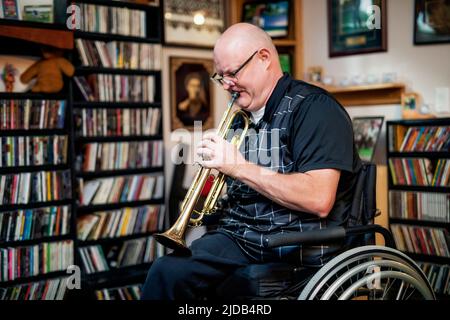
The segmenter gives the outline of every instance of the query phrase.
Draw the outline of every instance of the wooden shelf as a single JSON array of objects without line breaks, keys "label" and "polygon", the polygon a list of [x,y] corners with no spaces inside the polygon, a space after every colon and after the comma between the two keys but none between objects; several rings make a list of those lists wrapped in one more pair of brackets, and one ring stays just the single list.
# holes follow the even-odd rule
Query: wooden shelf
[{"label": "wooden shelf", "polygon": [[108,42],[111,41],[126,41],[144,43],[160,43],[160,39],[156,37],[147,37],[127,36],[119,34],[112,34],[95,32],[79,31],[75,31],[75,37],[90,40],[95,40]]},{"label": "wooden shelf", "polygon": [[100,0],[81,0],[77,2],[84,3],[100,5],[118,7],[123,7],[131,9],[146,10],[152,10],[150,9],[156,10],[160,8],[159,6],[153,5],[148,4],[150,3],[145,3],[145,1],[137,2],[122,1]]},{"label": "wooden shelf", "polygon": [[74,45],[74,36],[72,31],[68,30],[64,30],[53,27],[49,23],[49,27],[41,26],[45,23],[16,22],[12,22],[9,20],[2,20],[0,24],[0,36],[9,37],[33,42],[58,48],[72,50]]},{"label": "wooden shelf", "polygon": [[290,46],[295,46],[297,43],[297,41],[293,39],[273,39],[273,44],[274,42],[275,46],[281,47],[285,46],[289,47]]},{"label": "wooden shelf", "polygon": [[138,168],[134,169],[126,169],[108,170],[103,171],[99,170],[91,172],[77,172],[75,176],[86,179],[98,178],[111,177],[126,175],[137,175],[151,173],[156,173],[165,171],[161,165],[157,167]]},{"label": "wooden shelf", "polygon": [[136,69],[114,68],[99,67],[85,66],[78,66],[80,67],[76,67],[75,74],[76,75],[81,75],[94,73],[107,74],[114,74],[135,75],[155,75],[160,74],[160,70],[148,70]]},{"label": "wooden shelf", "polygon": [[409,152],[388,152],[388,157],[407,158],[411,157],[418,158],[422,158],[441,159],[446,159],[450,158],[450,152],[440,151],[426,152],[428,151],[417,151],[411,152],[407,151]]},{"label": "wooden shelf", "polygon": [[400,218],[396,218],[390,217],[388,221],[392,224],[403,224],[417,226],[437,227],[438,228],[449,228],[450,226],[450,222],[441,221],[421,220],[414,219]]},{"label": "wooden shelf", "polygon": [[401,83],[386,83],[366,85],[342,87],[332,86],[328,86],[318,83],[312,83],[323,88],[334,95],[334,96],[344,107],[351,106],[367,106],[372,105],[395,104],[401,104],[401,96],[405,89],[405,85]]},{"label": "wooden shelf", "polygon": [[106,142],[116,142],[139,141],[146,141],[163,140],[163,139],[162,135],[143,135],[139,136],[133,135],[129,135],[131,136],[92,136],[88,137],[78,136],[74,139],[78,142],[81,143],[86,143],[99,142],[97,143]]},{"label": "wooden shelf", "polygon": [[130,240],[149,237],[155,234],[155,233],[159,233],[163,231],[156,231],[151,231],[143,233],[139,233],[122,236],[113,238],[101,238],[94,240],[77,240],[80,242],[78,243],[79,247],[81,247],[90,246],[100,244],[104,244],[108,245],[109,244],[125,242],[125,241]]}]

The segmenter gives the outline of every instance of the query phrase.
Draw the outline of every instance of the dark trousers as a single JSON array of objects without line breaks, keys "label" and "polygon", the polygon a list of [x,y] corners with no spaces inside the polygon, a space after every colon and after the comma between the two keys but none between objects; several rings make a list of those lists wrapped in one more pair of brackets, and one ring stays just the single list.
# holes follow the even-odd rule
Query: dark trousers
[{"label": "dark trousers", "polygon": [[235,241],[225,234],[218,232],[211,232],[194,241],[190,248],[193,255],[187,256],[180,256],[172,253],[157,259],[152,265],[148,273],[147,278],[143,287],[141,300],[173,300],[177,299],[192,300],[208,296],[210,291],[223,281],[238,268],[253,263],[243,252]]}]

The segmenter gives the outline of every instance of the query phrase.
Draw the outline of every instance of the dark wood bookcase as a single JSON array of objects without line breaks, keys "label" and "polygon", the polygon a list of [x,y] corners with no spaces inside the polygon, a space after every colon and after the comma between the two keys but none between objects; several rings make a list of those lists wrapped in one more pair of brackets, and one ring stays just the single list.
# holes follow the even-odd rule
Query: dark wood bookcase
[{"label": "dark wood bookcase", "polygon": [[[96,66],[84,66],[78,56],[78,52],[74,49],[73,61],[76,68],[75,76],[87,76],[93,74],[139,76],[153,76],[155,80],[155,93],[154,102],[121,102],[87,101],[83,99],[75,82],[71,81],[70,87],[72,92],[70,96],[70,102],[74,110],[81,109],[110,109],[158,108],[162,110],[162,99],[161,70],[151,70],[116,68]],[[121,1],[87,0],[80,0],[75,3],[124,8],[145,11],[146,21],[146,31],[147,37],[126,36],[117,34],[107,33],[88,32],[80,30],[74,31],[74,39],[108,42],[112,41],[136,43],[162,44],[162,5],[157,6]],[[72,298],[87,298],[96,299],[95,291],[105,289],[139,285],[143,283],[151,263],[141,263],[141,264],[117,268],[110,268],[110,270],[88,274],[83,272],[81,292],[73,292]],[[91,143],[163,141],[162,112],[161,113],[159,132],[154,135],[81,136],[74,132],[74,155],[79,157],[82,144]],[[164,174],[164,166],[133,169],[120,169],[104,171],[85,172],[74,167],[74,186],[80,177],[87,181],[92,179],[157,173]],[[95,212],[115,210],[127,207],[138,207],[148,205],[164,205],[165,201],[164,197],[160,199],[154,199],[114,203],[82,205],[76,200],[75,211],[78,217]],[[129,240],[151,236],[155,232],[148,232],[123,236],[115,238],[101,238],[97,240],[75,240],[76,256],[76,262],[80,267],[82,263],[79,248],[95,245],[105,246],[120,245]],[[76,193],[76,199],[80,196]]]},{"label": "dark wood bookcase", "polygon": [[[68,135],[67,156],[66,164],[18,167],[0,167],[0,175],[15,173],[57,170],[69,170],[71,177],[71,198],[62,200],[12,205],[0,205],[0,214],[16,210],[65,205],[70,206],[70,228],[68,234],[21,241],[4,241],[0,238],[0,248],[35,245],[39,243],[72,240],[74,249],[72,253],[74,264],[81,268],[81,290],[67,290],[65,299],[96,299],[96,290],[142,284],[152,262],[118,268],[112,268],[108,271],[85,274],[78,249],[88,246],[95,245],[105,246],[122,244],[126,241],[151,236],[154,232],[131,234],[115,238],[104,238],[82,241],[77,238],[77,217],[99,211],[115,210],[127,207],[138,207],[148,205],[164,205],[165,201],[164,190],[163,198],[93,205],[81,205],[78,184],[80,178],[87,181],[99,178],[148,174],[164,174],[164,165],[142,168],[84,172],[77,167],[77,159],[80,155],[80,147],[88,143],[117,142],[140,142],[163,141],[162,114],[162,87],[161,70],[150,70],[115,68],[82,65],[75,47],[76,39],[108,42],[113,41],[154,44],[163,44],[162,29],[162,0],[159,6],[122,1],[91,0],[67,1],[66,5],[77,4],[88,4],[131,9],[144,11],[146,19],[146,37],[127,36],[109,33],[88,32],[80,30],[71,31],[61,22],[52,24],[4,19],[0,19],[0,27],[5,33],[0,32],[0,54],[32,56],[40,56],[40,45],[53,44],[66,50],[66,57],[75,65],[75,76],[87,76],[91,74],[138,76],[154,76],[155,93],[153,102],[120,102],[84,101],[74,81],[66,78],[63,90],[57,94],[23,93],[0,93],[0,100],[66,100],[66,106],[64,127],[60,129],[0,130],[0,137],[5,136]],[[120,109],[151,108],[160,108],[159,130],[156,134],[148,135],[104,136],[79,136],[76,129],[75,116],[77,109],[114,108]],[[64,270],[30,277],[22,277],[12,281],[0,282],[0,289],[57,278],[68,277],[68,273]]]},{"label": "dark wood bookcase", "polygon": [[[419,131],[431,127],[450,127],[450,118],[438,118],[434,119],[387,121],[387,143],[389,210],[389,222],[398,247],[403,238],[403,249],[407,248],[404,229],[409,231],[410,244],[416,241],[417,250],[402,250],[422,266],[428,264],[428,269],[424,270],[433,285],[438,296],[448,299],[450,255],[437,254],[424,249],[432,247],[437,242],[450,248],[450,213],[448,209],[450,204],[450,188],[449,184],[442,186],[435,183],[421,184],[418,175],[423,176],[423,171],[418,172],[420,166],[398,165],[396,169],[388,162],[393,159],[404,159],[409,162],[413,159],[426,159],[430,172],[433,176],[444,178],[445,170],[436,173],[438,161],[450,161],[450,151],[448,147],[448,136],[447,140],[447,147],[443,150],[426,149],[422,147],[430,137],[427,137],[427,131]],[[410,175],[410,182],[416,181],[416,183],[401,183],[397,180],[395,184],[394,174],[398,177],[400,169],[403,169],[403,176]],[[436,229],[441,230],[444,236],[440,238],[435,237],[432,231],[420,231],[420,229]],[[412,128],[418,131],[414,137],[411,132],[408,139],[408,132]],[[400,205],[398,194],[404,196]],[[393,193],[397,193],[397,197],[395,199]]]}]

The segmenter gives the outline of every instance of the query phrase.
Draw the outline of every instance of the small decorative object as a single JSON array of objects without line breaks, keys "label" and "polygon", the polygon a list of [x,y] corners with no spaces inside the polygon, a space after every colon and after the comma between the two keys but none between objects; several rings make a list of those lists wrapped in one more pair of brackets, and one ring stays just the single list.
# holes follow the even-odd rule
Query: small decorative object
[{"label": "small decorative object", "polygon": [[329,57],[335,57],[358,54],[387,51],[387,35],[386,0],[369,0],[365,1],[355,0],[328,0],[329,26]]},{"label": "small decorative object", "polygon": [[362,75],[356,75],[352,77],[352,81],[351,84],[354,85],[360,85],[364,84],[364,79]]},{"label": "small decorative object", "polygon": [[396,73],[390,72],[392,73],[383,73],[382,78],[382,82],[385,83],[393,83],[395,82],[397,77]]},{"label": "small decorative object", "polygon": [[322,82],[323,74],[323,68],[320,66],[313,66],[308,68],[308,72],[307,73],[308,77],[308,81],[313,82],[321,83]]},{"label": "small decorative object", "polygon": [[42,47],[43,58],[32,65],[21,75],[20,79],[22,83],[28,83],[36,77],[37,81],[31,89],[32,92],[55,93],[61,91],[64,85],[63,74],[70,77],[73,76],[75,69],[73,65],[68,60],[63,57],[63,50],[57,49],[56,48]]},{"label": "small decorative object", "polygon": [[367,77],[367,83],[370,84],[374,84],[379,82],[379,81],[377,76],[373,74],[369,74]]},{"label": "small decorative object", "polygon": [[11,64],[5,64],[2,76],[2,80],[4,81],[5,87],[5,91],[8,92],[13,92],[14,88],[15,78],[17,74],[17,69]]},{"label": "small decorative object", "polygon": [[201,47],[212,48],[224,29],[224,4],[223,0],[198,0],[194,1],[176,0],[164,0],[164,27],[165,43],[169,45],[179,45],[195,47]]},{"label": "small decorative object", "polygon": [[17,2],[17,0],[0,0],[2,2],[3,10],[3,18],[8,19],[21,19],[21,16],[19,8]]},{"label": "small decorative object", "polygon": [[213,72],[213,60],[178,57],[170,57],[170,80],[172,120],[172,130],[180,128],[194,129],[195,122],[200,121],[203,131],[214,127],[213,91],[213,87],[209,77]]},{"label": "small decorative object", "polygon": [[423,114],[430,114],[431,110],[431,109],[429,105],[424,103],[421,107],[420,109],[420,113]]},{"label": "small decorative object", "polygon": [[324,76],[323,79],[323,84],[327,85],[328,86],[332,86],[334,81],[333,77],[329,76]]},{"label": "small decorative object", "polygon": [[243,22],[251,23],[259,27],[268,33],[273,38],[288,37],[289,21],[289,13],[290,1],[251,1],[243,5]]},{"label": "small decorative object", "polygon": [[415,0],[414,33],[414,44],[417,45],[433,44],[446,43],[450,43],[450,2],[446,0]]},{"label": "small decorative object", "polygon": [[373,155],[374,157],[376,147],[384,120],[384,117],[380,116],[376,116],[374,117],[356,117],[352,120],[353,126],[355,145],[358,151],[361,160],[369,162],[373,160]]},{"label": "small decorative object", "polygon": [[405,119],[423,119],[430,118],[434,117],[430,114],[424,114],[419,111],[422,109],[421,102],[419,94],[415,93],[403,93],[401,98],[402,112],[402,117]]},{"label": "small decorative object", "polygon": [[350,85],[351,83],[349,79],[345,77],[339,81],[339,86],[345,87]]}]

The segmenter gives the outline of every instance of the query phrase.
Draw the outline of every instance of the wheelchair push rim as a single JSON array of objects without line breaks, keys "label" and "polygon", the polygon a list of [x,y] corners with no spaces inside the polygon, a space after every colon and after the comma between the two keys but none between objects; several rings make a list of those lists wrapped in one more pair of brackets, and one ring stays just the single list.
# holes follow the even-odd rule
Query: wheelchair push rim
[{"label": "wheelchair push rim", "polygon": [[[314,275],[302,291],[298,298],[299,300],[330,299],[334,298],[347,299],[354,297],[358,297],[357,290],[362,291],[366,290],[372,299],[387,299],[392,298],[399,299],[416,298],[419,293],[421,299],[435,300],[435,295],[424,273],[413,260],[398,250],[387,247],[379,246],[364,246],[349,250],[337,256],[331,260]],[[398,288],[399,290],[394,297],[383,291],[379,297],[379,292],[387,289],[389,290]],[[350,294],[344,284],[353,288],[354,292]],[[379,281],[384,281],[385,288],[379,287],[382,283]],[[369,268],[376,272],[366,273]],[[378,287],[372,286],[376,283]],[[360,284],[355,285],[356,281]]]}]

